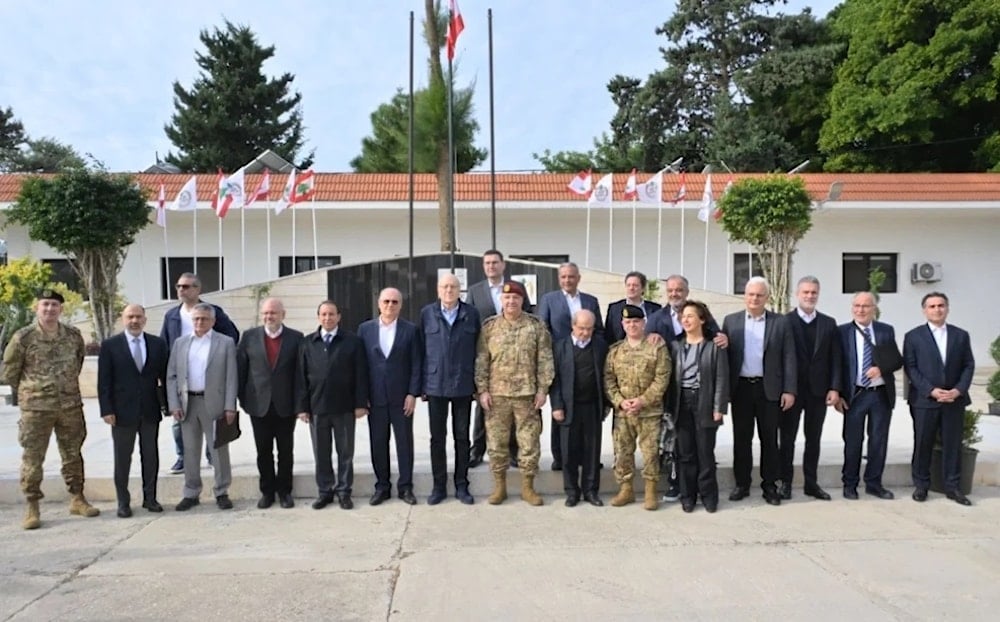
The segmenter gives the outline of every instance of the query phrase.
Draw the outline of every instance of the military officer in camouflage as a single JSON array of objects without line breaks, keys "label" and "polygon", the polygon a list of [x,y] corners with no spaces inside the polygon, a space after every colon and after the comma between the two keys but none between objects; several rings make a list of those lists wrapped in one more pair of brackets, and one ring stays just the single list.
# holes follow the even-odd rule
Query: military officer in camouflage
[{"label": "military officer in camouflage", "polygon": [[664,343],[650,343],[645,337],[645,315],[642,308],[628,304],[623,307],[621,321],[626,337],[611,347],[607,357],[605,375],[607,394],[615,409],[613,436],[615,459],[614,473],[621,489],[611,502],[611,506],[622,506],[636,501],[633,486],[637,442],[643,458],[642,476],[645,482],[644,507],[648,510],[656,510],[658,506],[656,488],[659,475],[658,442],[663,399],[671,373],[671,359]]},{"label": "military officer in camouflage", "polygon": [[554,367],[551,337],[547,328],[538,318],[523,311],[521,307],[527,295],[522,284],[508,280],[501,289],[501,314],[487,319],[483,324],[477,347],[475,379],[479,402],[486,414],[487,447],[495,483],[494,491],[488,499],[489,504],[498,505],[506,499],[506,472],[509,461],[508,442],[511,425],[515,425],[519,451],[519,466],[522,476],[522,499],[537,507],[544,502],[534,489],[534,479],[537,473],[540,454],[541,419],[537,411],[546,403],[546,396],[554,377]]},{"label": "military officer in camouflage", "polygon": [[88,503],[83,494],[84,468],[81,450],[86,434],[79,377],[84,357],[84,342],[79,330],[59,322],[64,300],[60,294],[50,289],[39,291],[36,302],[36,322],[15,332],[4,353],[3,382],[10,385],[21,411],[19,423],[19,441],[23,449],[20,481],[28,506],[22,525],[24,529],[37,529],[40,525],[39,500],[44,496],[40,487],[43,477],[43,461],[54,429],[62,462],[62,476],[72,497],[69,507],[70,514],[91,517],[98,516],[99,510]]}]

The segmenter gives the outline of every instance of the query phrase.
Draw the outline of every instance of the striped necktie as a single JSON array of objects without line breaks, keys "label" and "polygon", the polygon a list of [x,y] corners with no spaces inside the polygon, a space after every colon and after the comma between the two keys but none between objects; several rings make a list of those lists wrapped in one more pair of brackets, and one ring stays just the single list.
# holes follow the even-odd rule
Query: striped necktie
[{"label": "striped necktie", "polygon": [[871,331],[870,327],[863,328],[864,340],[862,360],[861,386],[868,388],[871,384],[871,379],[866,375],[868,370],[873,366],[873,349]]}]

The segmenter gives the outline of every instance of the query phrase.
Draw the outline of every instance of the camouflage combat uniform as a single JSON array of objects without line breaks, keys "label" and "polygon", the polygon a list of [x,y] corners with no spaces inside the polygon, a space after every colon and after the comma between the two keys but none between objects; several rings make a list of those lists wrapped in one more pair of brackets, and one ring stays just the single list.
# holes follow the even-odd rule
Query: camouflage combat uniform
[{"label": "camouflage combat uniform", "polygon": [[519,451],[519,468],[522,474],[533,476],[537,473],[540,454],[541,419],[533,404],[535,394],[546,394],[554,378],[554,368],[551,337],[547,328],[537,317],[523,312],[519,319],[511,321],[499,315],[488,318],[483,325],[478,344],[475,371],[475,381],[478,393],[489,392],[492,400],[492,407],[485,420],[488,452],[492,472],[505,474],[510,459],[508,445],[511,425],[515,425]]},{"label": "camouflage combat uniform", "polygon": [[59,322],[56,333],[48,334],[36,322],[15,332],[4,353],[3,382],[11,386],[20,407],[19,440],[23,450],[20,480],[22,490],[29,502],[42,499],[43,461],[54,429],[62,462],[62,475],[69,492],[74,495],[82,494],[84,482],[84,466],[81,451],[86,432],[79,378],[85,353],[83,340],[79,330]]},{"label": "camouflage combat uniform", "polygon": [[[607,393],[615,408],[613,439],[615,459],[614,473],[619,485],[632,482],[635,468],[635,454],[637,442],[643,457],[643,480],[655,482],[659,480],[659,467],[658,450],[660,418],[662,414],[663,396],[667,387],[671,371],[671,361],[666,346],[662,343],[651,345],[644,339],[636,346],[630,345],[626,339],[611,346],[608,353],[605,372]],[[627,415],[618,407],[623,400],[641,397],[646,404],[637,416]]]}]

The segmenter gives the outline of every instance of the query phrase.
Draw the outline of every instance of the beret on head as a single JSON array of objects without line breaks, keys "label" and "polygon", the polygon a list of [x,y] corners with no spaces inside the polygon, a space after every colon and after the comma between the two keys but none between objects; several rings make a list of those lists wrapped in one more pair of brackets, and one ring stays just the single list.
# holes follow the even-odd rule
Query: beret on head
[{"label": "beret on head", "polygon": [[64,297],[58,292],[49,288],[44,288],[37,291],[36,296],[36,300],[54,300],[62,304],[65,302]]},{"label": "beret on head", "polygon": [[506,281],[502,288],[501,293],[508,294],[515,294],[520,296],[525,299],[527,296],[524,286],[520,282],[514,281]]},{"label": "beret on head", "polygon": [[623,306],[622,315],[622,319],[644,318],[645,316],[644,310],[641,307],[633,305],[627,304]]}]

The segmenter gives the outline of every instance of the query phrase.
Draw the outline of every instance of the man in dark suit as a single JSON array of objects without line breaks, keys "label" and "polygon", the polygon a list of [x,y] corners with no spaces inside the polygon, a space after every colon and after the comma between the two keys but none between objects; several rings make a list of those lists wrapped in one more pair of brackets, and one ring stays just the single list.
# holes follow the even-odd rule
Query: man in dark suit
[{"label": "man in dark suit", "polygon": [[[559,266],[558,271],[560,290],[546,293],[540,299],[536,314],[549,329],[553,342],[570,337],[572,330],[572,317],[578,310],[585,309],[591,311],[596,318],[595,329],[599,334],[603,334],[604,328],[601,320],[599,304],[596,297],[578,290],[580,275],[578,266],[570,261]],[[563,464],[559,429],[554,419],[551,423],[550,446],[553,457],[552,470],[557,471],[561,470]]]},{"label": "man in dark suit", "polygon": [[574,316],[571,336],[553,344],[555,378],[549,390],[553,416],[558,425],[564,460],[563,476],[567,507],[578,505],[582,491],[583,499],[592,505],[604,506],[599,496],[602,423],[608,411],[608,404],[604,383],[604,370],[608,347],[601,336],[594,334],[596,319],[592,312],[580,309]]},{"label": "man in dark suit", "polygon": [[871,292],[859,292],[852,298],[852,311],[853,321],[839,326],[843,359],[839,410],[844,413],[844,465],[842,471],[843,494],[846,499],[857,500],[862,446],[867,428],[867,463],[864,475],[865,493],[884,499],[891,499],[895,496],[881,484],[886,457],[889,427],[896,396],[894,369],[881,367],[874,354],[875,346],[888,345],[896,346],[893,326],[875,320],[876,302]]},{"label": "man in dark suit", "polygon": [[725,316],[722,330],[729,338],[728,355],[733,413],[734,474],[736,486],[728,499],[738,501],[750,495],[752,460],[752,441],[756,422],[761,451],[760,466],[761,486],[765,502],[780,506],[781,498],[776,486],[779,475],[778,430],[780,417],[794,406],[797,383],[797,364],[793,338],[785,317],[764,309],[769,296],[769,284],[761,277],[753,277],[747,282],[744,295],[746,310]]},{"label": "man in dark suit", "polygon": [[460,300],[460,282],[454,274],[445,274],[439,278],[437,287],[439,300],[427,305],[421,310],[419,328],[423,337],[423,370],[422,389],[429,406],[430,448],[433,488],[428,500],[428,505],[435,505],[447,498],[447,465],[446,444],[450,404],[455,460],[454,481],[456,498],[465,504],[472,504],[474,500],[469,490],[468,470],[470,450],[469,427],[472,396],[475,392],[474,372],[477,342],[481,328],[480,316],[476,308]]},{"label": "man in dark suit", "polygon": [[[478,311],[480,319],[480,327],[488,318],[501,313],[500,293],[504,283],[506,266],[503,254],[499,250],[491,249],[484,252],[482,260],[485,279],[470,286],[467,292],[466,302]],[[469,467],[474,468],[483,463],[486,450],[485,412],[477,401],[475,412],[470,453]],[[509,447],[512,467],[517,468],[518,447],[515,432],[512,426]],[[531,308],[529,299],[525,297],[522,302],[522,310],[529,313]]]},{"label": "man in dark suit", "polygon": [[945,293],[933,292],[924,296],[921,303],[927,322],[907,332],[904,338],[903,354],[905,370],[910,382],[907,397],[914,423],[914,447],[911,467],[914,486],[913,499],[919,502],[925,501],[930,483],[930,467],[932,450],[939,429],[942,449],[943,480],[947,497],[962,505],[971,505],[971,501],[960,490],[962,437],[965,407],[970,404],[969,391],[975,369],[975,364],[968,332],[946,322],[949,310],[949,301]]},{"label": "man in dark suit", "polygon": [[805,276],[798,281],[796,295],[799,305],[786,316],[795,343],[798,377],[798,388],[794,407],[781,417],[779,441],[781,492],[782,499],[791,499],[795,445],[801,415],[804,411],[804,429],[805,445],[803,456],[804,493],[817,499],[830,500],[830,495],[817,484],[817,473],[822,431],[828,406],[837,406],[840,397],[842,358],[836,323],[833,318],[816,310],[820,288],[819,280],[813,276]]},{"label": "man in dark suit", "polygon": [[605,322],[604,340],[606,344],[610,345],[625,338],[624,330],[621,325],[622,310],[626,304],[630,304],[642,308],[648,320],[653,313],[661,308],[660,304],[643,298],[648,278],[642,273],[635,270],[626,274],[624,282],[626,297],[613,303],[608,306]]},{"label": "man in dark suit", "polygon": [[[195,332],[191,319],[194,306],[204,301],[200,300],[201,282],[197,275],[190,273],[184,273],[179,276],[175,286],[178,298],[182,303],[170,309],[165,313],[160,336],[166,343],[169,350],[178,338]],[[239,339],[239,332],[234,324],[221,307],[213,304],[216,319],[213,330],[229,337],[236,343]],[[184,446],[180,423],[175,421],[172,428],[175,444],[177,459],[169,471],[175,474],[184,472]],[[206,448],[206,457],[208,458],[208,448]]]},{"label": "man in dark suit", "polygon": [[[316,465],[316,478],[318,497],[312,504],[313,509],[322,509],[337,499],[342,509],[352,509],[353,462],[356,420],[368,415],[369,393],[368,367],[363,343],[358,337],[339,327],[340,313],[336,303],[328,300],[320,304],[317,312],[320,325],[317,330],[305,336],[300,347],[299,380],[296,385],[298,417],[309,424]],[[332,463],[333,444],[336,448],[338,465],[335,473]]]},{"label": "man in dark suit", "polygon": [[[237,347],[238,387],[239,403],[250,416],[256,448],[261,497],[256,507],[263,509],[271,507],[277,495],[281,508],[295,507],[292,495],[294,435],[296,420],[295,385],[298,375],[299,348],[303,337],[301,332],[284,326],[285,310],[282,301],[276,298],[268,298],[261,302],[260,311],[262,326],[252,328],[244,333]],[[274,451],[277,447],[277,473],[275,469]]]},{"label": "man in dark suit", "polygon": [[370,501],[370,505],[379,505],[391,497],[391,472],[389,450],[390,437],[394,436],[398,468],[397,490],[399,498],[409,505],[416,504],[412,479],[414,458],[413,447],[413,415],[417,396],[421,395],[422,361],[422,348],[416,325],[399,317],[402,309],[402,293],[394,287],[381,290],[378,297],[379,317],[360,324],[358,336],[364,343],[368,366],[370,411],[368,419],[373,467],[376,477],[375,489]]},{"label": "man in dark suit", "polygon": [[139,439],[143,497],[142,507],[152,512],[162,512],[163,508],[157,500],[158,442],[159,423],[166,408],[165,393],[167,359],[167,347],[162,338],[143,332],[147,319],[144,308],[137,304],[128,304],[122,312],[123,332],[103,340],[98,358],[98,395],[102,419],[111,426],[114,455],[114,478],[118,508],[117,515],[123,519],[132,516],[128,484],[131,461],[137,435]]}]

